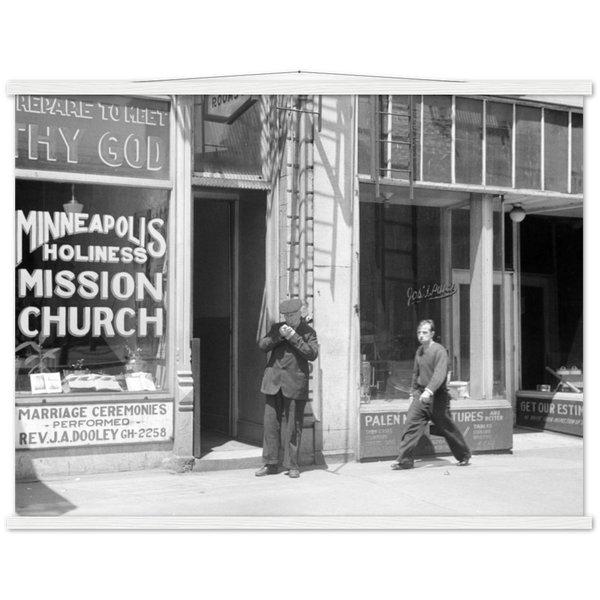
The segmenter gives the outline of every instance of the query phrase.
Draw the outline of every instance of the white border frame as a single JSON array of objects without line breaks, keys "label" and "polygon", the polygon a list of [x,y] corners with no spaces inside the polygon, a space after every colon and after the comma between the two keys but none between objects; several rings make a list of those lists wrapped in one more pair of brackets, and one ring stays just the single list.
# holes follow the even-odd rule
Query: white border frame
[{"label": "white border frame", "polygon": [[[521,95],[586,96],[592,94],[592,82],[584,80],[566,80],[522,81],[508,80],[486,81],[441,81],[299,72],[199,78],[186,80],[152,81],[12,81],[7,84],[7,94],[150,95],[189,95],[213,93],[276,94],[305,93],[328,95],[388,94],[407,95]],[[8,517],[6,523],[8,529],[230,529],[369,529],[373,530],[408,529],[516,529],[521,530],[544,529],[563,530],[592,529],[592,517],[324,517],[124,517],[104,516],[87,518],[67,517]]]}]

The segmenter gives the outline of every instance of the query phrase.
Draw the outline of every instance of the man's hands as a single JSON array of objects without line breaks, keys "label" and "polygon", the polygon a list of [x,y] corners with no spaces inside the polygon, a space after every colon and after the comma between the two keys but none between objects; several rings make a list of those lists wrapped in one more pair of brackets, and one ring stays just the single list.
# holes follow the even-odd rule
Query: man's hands
[{"label": "man's hands", "polygon": [[419,398],[420,401],[423,402],[431,397],[432,395],[430,391],[426,389],[426,390],[423,391]]},{"label": "man's hands", "polygon": [[295,333],[295,330],[291,327],[286,324],[284,324],[279,328],[279,332],[281,336],[282,337],[289,340]]}]

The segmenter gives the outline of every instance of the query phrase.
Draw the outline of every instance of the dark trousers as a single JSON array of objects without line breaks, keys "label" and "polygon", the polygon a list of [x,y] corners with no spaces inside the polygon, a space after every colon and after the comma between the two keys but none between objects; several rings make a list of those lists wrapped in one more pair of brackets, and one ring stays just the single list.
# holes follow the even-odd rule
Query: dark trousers
[{"label": "dark trousers", "polygon": [[300,450],[303,422],[304,409],[307,401],[287,398],[280,391],[275,395],[266,395],[264,418],[263,463],[277,465],[279,457],[280,448],[283,447],[284,451],[283,466],[290,469],[298,469],[298,461]]},{"label": "dark trousers", "polygon": [[397,463],[409,463],[413,461],[414,450],[418,443],[428,422],[433,421],[440,433],[446,440],[454,457],[459,461],[472,455],[460,431],[452,419],[449,409],[449,398],[446,390],[438,390],[435,395],[422,402],[415,396],[408,410],[406,427],[401,440]]}]

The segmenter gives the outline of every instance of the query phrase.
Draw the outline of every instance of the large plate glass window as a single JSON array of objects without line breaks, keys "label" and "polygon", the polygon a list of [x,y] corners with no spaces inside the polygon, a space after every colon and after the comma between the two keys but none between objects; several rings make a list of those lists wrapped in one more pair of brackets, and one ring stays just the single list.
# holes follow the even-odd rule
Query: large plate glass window
[{"label": "large plate glass window", "polygon": [[[161,389],[165,384],[166,334],[167,330],[166,307],[168,260],[167,232],[169,215],[169,190],[85,184],[58,183],[30,180],[16,180],[16,392],[51,393],[150,391]],[[72,200],[81,205],[81,212],[70,212]]]}]

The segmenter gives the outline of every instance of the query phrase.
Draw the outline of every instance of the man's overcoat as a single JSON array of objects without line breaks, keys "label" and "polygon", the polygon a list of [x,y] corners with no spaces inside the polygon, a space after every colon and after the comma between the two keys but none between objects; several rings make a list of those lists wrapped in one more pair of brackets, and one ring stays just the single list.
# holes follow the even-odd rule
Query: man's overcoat
[{"label": "man's overcoat", "polygon": [[271,352],[264,374],[261,387],[261,392],[268,395],[276,395],[280,389],[285,397],[298,400],[308,400],[309,365],[307,361],[314,361],[318,355],[318,344],[316,332],[303,319],[289,340],[281,337],[279,330],[284,322],[274,324],[266,335],[259,342],[259,349],[266,353]]}]

